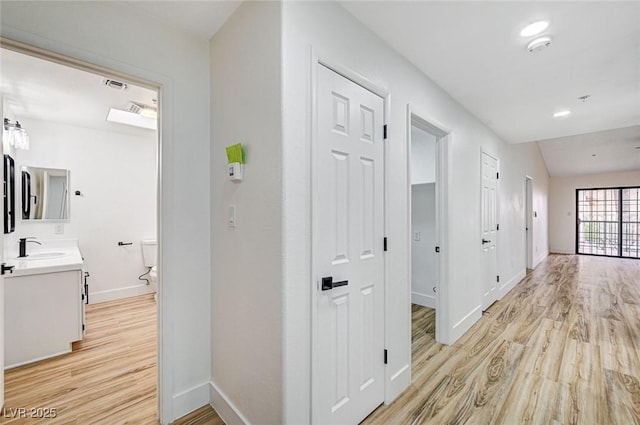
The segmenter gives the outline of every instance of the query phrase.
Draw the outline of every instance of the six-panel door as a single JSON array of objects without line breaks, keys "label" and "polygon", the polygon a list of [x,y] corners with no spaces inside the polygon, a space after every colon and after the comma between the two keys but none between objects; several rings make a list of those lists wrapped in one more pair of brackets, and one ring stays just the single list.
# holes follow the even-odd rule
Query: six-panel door
[{"label": "six-panel door", "polygon": [[[384,305],[383,221],[384,217],[383,191],[383,99],[369,91],[323,66],[318,64],[317,107],[317,131],[314,146],[313,255],[317,281],[313,357],[314,366],[313,387],[313,417],[316,424],[357,424],[384,401],[383,325]],[[322,291],[321,279],[331,277],[342,285]]]}]

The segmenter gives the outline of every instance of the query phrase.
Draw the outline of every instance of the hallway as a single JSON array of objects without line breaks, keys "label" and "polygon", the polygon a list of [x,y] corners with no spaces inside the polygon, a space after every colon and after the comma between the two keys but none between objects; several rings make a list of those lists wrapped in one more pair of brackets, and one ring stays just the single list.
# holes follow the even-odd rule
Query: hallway
[{"label": "hallway", "polygon": [[450,347],[436,343],[433,337],[435,316],[432,310],[413,306],[413,357],[412,384],[391,406],[381,406],[362,423],[369,425],[382,424],[511,424],[519,423],[540,424],[640,424],[640,265],[636,260],[568,255],[551,255],[508,294],[489,308],[481,319],[457,343]]}]

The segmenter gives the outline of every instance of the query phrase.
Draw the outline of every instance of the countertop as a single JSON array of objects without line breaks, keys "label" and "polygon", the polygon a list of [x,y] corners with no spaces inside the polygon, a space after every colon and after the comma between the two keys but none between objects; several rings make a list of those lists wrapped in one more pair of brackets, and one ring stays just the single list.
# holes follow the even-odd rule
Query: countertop
[{"label": "countertop", "polygon": [[[23,259],[22,258],[10,257],[3,259],[7,266],[15,266],[13,273],[6,273],[3,277],[8,278],[30,275],[76,270],[81,270],[83,267],[83,259],[76,239],[66,239],[64,240],[38,240],[42,245],[31,243],[27,244],[27,257]],[[50,258],[36,258],[40,255],[46,255],[49,253],[64,253],[60,255]]]}]

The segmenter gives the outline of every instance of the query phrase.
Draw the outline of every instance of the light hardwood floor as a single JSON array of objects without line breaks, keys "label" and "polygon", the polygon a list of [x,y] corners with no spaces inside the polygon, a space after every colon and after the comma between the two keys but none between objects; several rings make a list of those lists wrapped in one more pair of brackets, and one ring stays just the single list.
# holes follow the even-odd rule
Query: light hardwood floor
[{"label": "light hardwood floor", "polygon": [[413,383],[393,404],[379,408],[363,422],[367,425],[390,424],[533,424],[640,425],[640,264],[637,260],[579,256],[560,256],[552,255],[540,265],[500,301],[491,306],[480,321],[455,344],[449,347],[434,342],[434,311],[413,307]]},{"label": "light hardwood floor", "polygon": [[[412,346],[413,358],[412,384],[392,405],[380,407],[364,421],[364,425],[395,424],[459,424],[640,425],[640,261],[594,257],[553,255],[548,258],[501,300],[488,309],[480,321],[453,346],[444,346],[434,341],[435,311],[412,306],[413,326]],[[155,423],[155,367],[144,361],[135,366],[127,359],[155,355],[155,322],[144,335],[154,340],[132,351],[135,338],[111,352],[124,369],[97,380],[109,386],[109,391],[101,391],[71,383],[75,378],[89,375],[95,363],[89,358],[71,374],[59,367],[53,374],[69,384],[57,386],[50,383],[50,374],[43,370],[44,363],[14,370],[7,375],[23,370],[26,376],[19,379],[13,376],[7,382],[7,406],[62,407],[67,419],[61,422],[45,421],[40,423],[115,424],[125,423],[136,424]],[[176,421],[176,425],[219,425],[223,423],[210,407],[206,406]],[[115,331],[107,321],[93,344],[116,339]],[[147,389],[132,392],[129,387],[135,384]],[[29,381],[31,373],[41,375]],[[128,379],[140,373],[140,379]]]},{"label": "light hardwood floor", "polygon": [[[76,424],[80,425],[97,424],[156,424],[156,305],[151,294],[87,306],[86,313],[87,329],[83,340],[75,344],[72,353],[9,370],[5,373],[5,408],[0,417],[0,424]],[[56,409],[56,417],[39,419],[13,417],[17,408],[26,408],[29,413],[31,408]]]}]

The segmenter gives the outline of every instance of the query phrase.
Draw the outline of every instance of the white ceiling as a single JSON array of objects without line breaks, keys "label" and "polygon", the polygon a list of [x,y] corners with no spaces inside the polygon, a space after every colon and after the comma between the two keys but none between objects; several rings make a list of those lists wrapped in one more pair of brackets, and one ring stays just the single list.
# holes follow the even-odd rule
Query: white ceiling
[{"label": "white ceiling", "polygon": [[208,1],[204,0],[196,1],[137,1],[124,1],[123,4],[136,10],[147,16],[150,16],[177,29],[208,40],[212,37],[243,1],[226,1],[222,0]]},{"label": "white ceiling", "polygon": [[[632,126],[640,124],[640,2],[387,2],[342,2],[343,6],[417,66],[504,139],[512,144]],[[524,38],[518,34],[525,25],[540,19],[550,20],[550,27],[542,34],[553,36],[554,42],[548,49],[534,53],[527,52],[526,46],[533,37]],[[571,116],[564,119],[552,118],[553,113],[564,108],[572,110]],[[584,104],[577,98],[587,94],[593,96]]]},{"label": "white ceiling", "polygon": [[155,91],[129,84],[128,90],[122,91],[107,87],[102,84],[103,76],[94,74],[4,49],[0,49],[0,67],[1,71],[0,88],[3,98],[5,116],[20,120],[27,118],[58,122],[78,126],[137,135],[146,135],[153,131],[105,121],[110,108],[125,109],[129,101],[152,105],[157,96]]},{"label": "white ceiling", "polygon": [[[414,64],[506,141],[512,143],[548,140],[540,145],[551,175],[604,172],[633,169],[640,170],[640,151],[632,149],[640,143],[640,8],[640,2],[407,2],[395,1],[363,2],[341,1],[342,5],[358,19]],[[534,53],[527,52],[526,46],[533,37],[524,38],[519,35],[520,30],[529,23],[544,19],[550,21],[550,27],[540,35],[553,36],[553,43],[548,49]],[[578,159],[585,155],[585,150],[600,152],[594,159],[587,162]],[[553,113],[563,109],[571,109],[571,115],[560,119],[552,117]],[[627,137],[619,137],[619,132],[606,133],[602,131],[627,127]],[[597,136],[576,137],[568,140],[566,136],[598,132]],[[584,95],[592,95],[585,103],[577,99]],[[635,145],[628,144],[629,137],[636,137]]]},{"label": "white ceiling", "polygon": [[[551,175],[640,170],[640,123],[640,2],[559,2],[526,1],[506,2],[460,1],[440,2],[418,1],[340,1],[346,9],[443,88],[508,143],[538,142]],[[211,38],[242,1],[204,1],[130,1],[121,3],[126,8],[187,33],[207,39]],[[42,68],[38,74],[47,82],[24,86],[32,70],[29,65],[9,76],[3,59],[2,90],[9,90],[16,105],[29,105],[27,113],[42,116],[47,105],[60,118],[73,116],[67,105],[78,105],[82,91],[97,88],[89,77],[71,79],[74,83],[70,90],[55,88],[64,81]],[[546,18],[552,24],[542,35],[551,35],[555,41],[548,49],[530,54],[525,48],[531,38],[521,38],[518,33],[527,23]],[[107,101],[123,105],[133,96],[118,98],[112,90]],[[569,117],[559,119],[551,117],[554,112],[565,108],[573,110]],[[87,105],[78,109],[81,114],[97,108]],[[592,97],[584,103],[577,98],[587,94]],[[40,107],[33,103],[39,97]],[[24,87],[16,85],[19,78]]]},{"label": "white ceiling", "polygon": [[613,170],[621,172],[640,170],[640,125],[624,128],[591,133],[577,136],[571,136],[539,142],[549,173],[553,176],[577,175],[609,172]]}]

